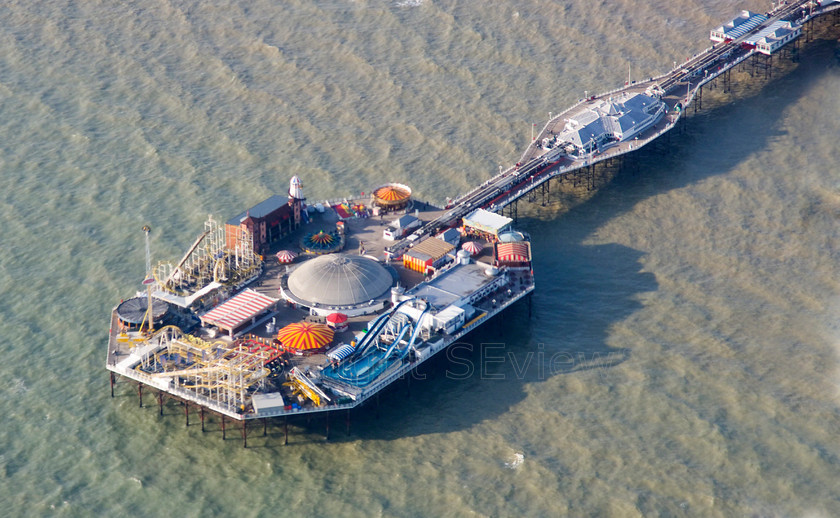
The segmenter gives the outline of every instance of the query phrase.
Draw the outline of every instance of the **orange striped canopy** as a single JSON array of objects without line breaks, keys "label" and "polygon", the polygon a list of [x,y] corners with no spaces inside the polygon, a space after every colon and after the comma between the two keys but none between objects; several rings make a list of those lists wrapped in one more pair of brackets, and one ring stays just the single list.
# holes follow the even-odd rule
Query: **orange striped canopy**
[{"label": "orange striped canopy", "polygon": [[308,322],[300,322],[287,325],[278,332],[277,338],[283,345],[286,350],[295,353],[312,353],[322,349],[334,339],[334,330],[325,325]]},{"label": "orange striped canopy", "polygon": [[374,192],[374,196],[379,202],[388,203],[390,204],[403,202],[409,199],[411,195],[411,191],[408,187],[398,184],[388,184],[377,188]]}]

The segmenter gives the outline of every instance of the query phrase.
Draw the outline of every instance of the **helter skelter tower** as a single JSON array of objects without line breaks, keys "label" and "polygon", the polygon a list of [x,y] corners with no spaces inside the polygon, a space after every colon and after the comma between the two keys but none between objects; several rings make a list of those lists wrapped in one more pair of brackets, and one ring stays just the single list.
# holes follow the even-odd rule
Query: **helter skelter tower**
[{"label": "helter skelter tower", "polygon": [[296,229],[300,227],[302,220],[307,220],[308,218],[305,212],[305,198],[302,191],[302,183],[298,176],[294,175],[291,179],[288,193],[289,197],[289,205],[293,208],[294,226]]}]

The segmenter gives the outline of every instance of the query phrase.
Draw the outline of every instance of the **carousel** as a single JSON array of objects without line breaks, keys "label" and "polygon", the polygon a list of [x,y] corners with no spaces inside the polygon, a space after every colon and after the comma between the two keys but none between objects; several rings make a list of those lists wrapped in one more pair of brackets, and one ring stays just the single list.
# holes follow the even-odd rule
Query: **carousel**
[{"label": "carousel", "polygon": [[405,185],[397,183],[390,183],[381,186],[374,190],[373,195],[373,203],[377,206],[388,211],[397,210],[404,208],[409,204],[412,192],[411,188]]},{"label": "carousel", "polygon": [[336,252],[343,249],[344,241],[338,231],[325,232],[323,229],[322,231],[308,233],[302,239],[300,245],[302,250],[310,254],[319,255],[327,254]]}]

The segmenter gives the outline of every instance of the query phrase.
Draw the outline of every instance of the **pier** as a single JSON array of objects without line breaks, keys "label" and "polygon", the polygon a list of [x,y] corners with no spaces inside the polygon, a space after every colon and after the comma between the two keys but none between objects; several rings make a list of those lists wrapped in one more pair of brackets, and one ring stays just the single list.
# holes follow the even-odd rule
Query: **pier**
[{"label": "pier", "polygon": [[[795,56],[800,38],[808,38],[816,19],[831,14],[835,23],[840,23],[840,1],[808,1],[780,2],[772,11],[755,17],[730,38],[725,38],[673,67],[668,73],[641,81],[631,81],[617,89],[583,98],[573,106],[551,117],[535,136],[516,164],[455,199],[446,207],[447,211],[415,232],[413,238],[401,240],[388,248],[389,253],[398,255],[410,247],[413,240],[454,225],[458,220],[478,207],[499,213],[513,204],[512,216],[516,214],[515,205],[519,199],[541,188],[545,198],[550,180],[564,176],[591,175],[596,165],[624,157],[641,149],[674,129],[687,116],[690,106],[695,112],[702,107],[702,91],[704,86],[718,79],[723,80],[724,90],[729,90],[732,69],[751,59],[755,60],[754,67],[770,77],[773,56],[784,50],[792,48],[791,55]],[[621,141],[605,149],[590,149],[584,156],[572,156],[541,147],[543,140],[559,134],[570,119],[596,105],[637,94],[653,97],[662,102],[666,112],[660,120],[628,141]],[[785,22],[795,29],[787,40],[779,42],[771,48],[755,44],[756,37],[775,29]]]},{"label": "pier", "polygon": [[[630,79],[620,88],[580,99],[575,105],[551,117],[533,137],[517,163],[441,207],[409,201],[410,189],[402,184],[387,184],[389,197],[382,196],[381,212],[367,212],[364,198],[327,202],[327,215],[309,222],[299,179],[292,178],[288,199],[277,195],[222,225],[210,218],[203,231],[178,264],[152,274],[147,240],[146,302],[152,300],[152,285],[161,290],[174,283],[201,287],[191,294],[164,293],[143,307],[142,293],[114,309],[111,318],[107,363],[112,398],[117,375],[135,381],[141,408],[144,388],[155,393],[161,416],[167,399],[182,403],[188,427],[191,406],[197,406],[203,432],[207,414],[218,418],[224,439],[228,422],[239,422],[246,447],[249,421],[262,420],[264,436],[269,421],[281,418],[287,443],[289,418],[324,417],[327,439],[331,412],[344,411],[349,434],[351,409],[379,400],[379,392],[401,379],[408,384],[417,367],[518,301],[529,296],[535,288],[528,237],[509,228],[521,197],[548,199],[550,180],[592,176],[595,167],[638,151],[684,123],[690,109],[701,109],[703,86],[720,80],[726,92],[731,86],[731,70],[744,63],[770,78],[774,57],[785,53],[795,59],[800,38],[809,38],[816,19],[830,14],[840,24],[840,0],[784,2],[765,14],[747,12],[711,33],[712,45],[661,75],[640,81]],[[350,301],[324,302],[287,265],[266,269],[262,256],[280,237],[300,245],[321,278],[330,269],[347,268],[347,277],[373,267],[365,261],[384,264],[376,280],[388,287]],[[339,346],[325,354],[284,360],[281,342],[273,339],[275,314],[283,326],[301,317],[301,307],[308,311],[307,322],[325,324],[329,316],[339,314],[350,321]],[[471,257],[461,248],[454,262],[446,262],[445,253],[455,257],[454,246],[442,244],[445,230],[466,227],[470,217],[477,221],[463,236],[487,243]],[[172,324],[156,329],[158,298],[178,307],[180,324],[200,319],[203,336],[191,335]],[[358,248],[358,255],[322,260],[346,246]],[[243,318],[229,316],[255,301],[264,305]],[[251,299],[232,309],[216,311],[246,293]],[[522,242],[502,242],[502,232],[519,235]],[[410,229],[394,238],[382,234],[400,231]],[[219,329],[228,333],[225,341],[215,334]],[[511,250],[503,261],[503,246]],[[261,390],[272,383],[278,390]],[[412,226],[401,226],[409,218]]]}]

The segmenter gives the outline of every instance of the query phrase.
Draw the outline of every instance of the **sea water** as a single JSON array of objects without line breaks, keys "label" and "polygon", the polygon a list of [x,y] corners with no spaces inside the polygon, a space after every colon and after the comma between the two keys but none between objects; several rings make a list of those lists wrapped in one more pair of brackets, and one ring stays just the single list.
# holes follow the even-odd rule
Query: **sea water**
[{"label": "sea water", "polygon": [[283,446],[283,425],[253,426],[245,450],[238,429],[229,425],[225,442],[217,420],[185,427],[183,408],[171,402],[161,418],[151,395],[141,410],[134,385],[120,381],[111,400],[104,362],[110,309],[139,288],[145,264],[142,225],[152,225],[152,261],[177,259],[200,231],[208,213],[222,220],[284,189],[291,175],[300,175],[310,201],[356,194],[393,180],[411,185],[419,199],[442,203],[519,160],[535,126],[585,96],[666,71],[709,45],[707,32],[744,9],[767,10],[764,2],[665,2],[358,0],[77,2],[29,0],[0,5],[0,222],[0,352],[0,501],[9,516],[169,515],[530,516],[838,516],[840,375],[838,255],[840,251],[840,73],[833,40],[818,41],[767,80],[738,75],[733,95],[710,90],[701,110],[657,149],[643,153],[594,193],[553,191],[548,205],[519,203],[519,227],[532,235],[537,288],[531,304],[519,303],[421,370],[415,379],[384,394],[379,405],[354,412],[349,436],[338,414],[328,443],[322,418],[290,426],[290,446]]}]

